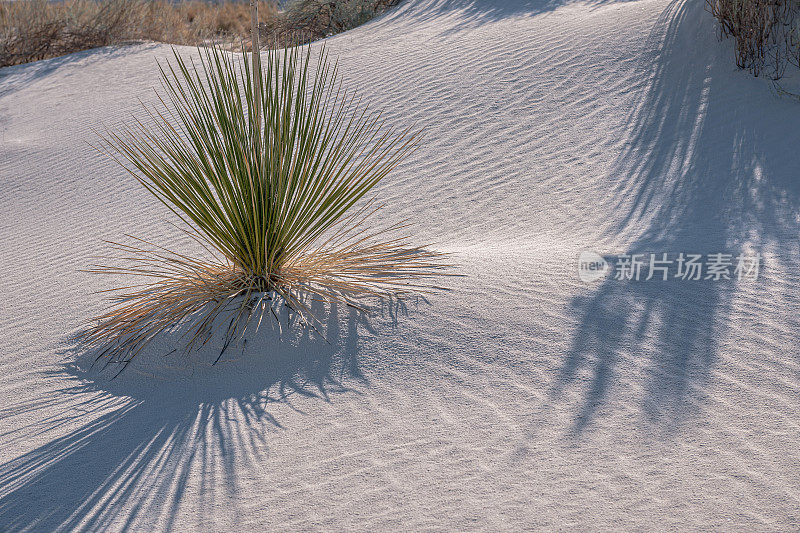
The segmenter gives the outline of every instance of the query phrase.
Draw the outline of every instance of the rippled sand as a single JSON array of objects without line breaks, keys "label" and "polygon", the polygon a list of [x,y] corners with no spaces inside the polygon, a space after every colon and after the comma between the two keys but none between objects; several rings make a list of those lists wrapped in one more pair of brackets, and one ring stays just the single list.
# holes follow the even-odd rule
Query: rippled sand
[{"label": "rippled sand", "polygon": [[[449,280],[450,291],[401,304],[385,303],[369,320],[348,309],[322,309],[333,344],[294,330],[271,329],[212,369],[211,353],[166,356],[175,340],[164,339],[117,379],[88,368],[88,356],[69,339],[99,307],[109,280],[79,272],[105,251],[103,241],[131,233],[176,246],[190,246],[168,222],[171,215],[115,164],[91,148],[97,129],[118,124],[155,99],[156,59],[170,57],[169,46],[150,44],[96,50],[0,70],[0,530],[430,530],[611,529],[787,531],[800,528],[800,244],[800,104],[774,95],[769,82],[735,69],[731,42],[720,42],[703,2],[655,0],[593,2],[409,0],[374,22],[327,40],[328,50],[339,58],[347,87],[356,87],[397,126],[416,124],[427,129],[423,146],[379,187],[387,221],[412,217],[419,239],[452,253],[460,277]],[[661,252],[761,254],[765,261],[757,281],[579,281],[576,260],[583,249],[606,254]]]}]

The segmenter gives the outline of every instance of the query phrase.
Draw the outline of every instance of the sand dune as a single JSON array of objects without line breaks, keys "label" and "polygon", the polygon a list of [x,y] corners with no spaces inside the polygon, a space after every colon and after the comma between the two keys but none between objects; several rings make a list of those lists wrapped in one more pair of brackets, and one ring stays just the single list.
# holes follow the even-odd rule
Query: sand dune
[{"label": "sand dune", "polygon": [[[127,233],[190,246],[168,222],[172,217],[115,164],[89,147],[104,124],[112,127],[140,110],[137,98],[153,103],[157,59],[170,57],[169,46],[150,44],[102,49],[0,70],[0,288],[0,530],[238,529],[408,530],[639,529],[793,530],[800,527],[800,270],[798,264],[800,217],[800,104],[771,94],[769,82],[735,69],[729,43],[717,41],[713,21],[699,0],[561,1],[410,0],[378,19],[327,41],[328,50],[339,57],[347,84],[363,91],[392,124],[425,126],[425,143],[379,189],[388,221],[413,217],[419,241],[435,241],[459,266],[448,292],[399,304],[385,304],[369,321],[350,309],[326,309],[331,346],[303,332],[272,329],[221,365],[209,366],[209,353],[164,356],[175,342],[165,337],[117,380],[88,367],[88,356],[69,339],[101,305],[102,279],[78,272],[105,250],[102,240]],[[577,276],[577,257],[583,249],[610,254],[661,252],[761,254],[765,260],[758,280],[638,282],[607,279],[586,285]]]}]

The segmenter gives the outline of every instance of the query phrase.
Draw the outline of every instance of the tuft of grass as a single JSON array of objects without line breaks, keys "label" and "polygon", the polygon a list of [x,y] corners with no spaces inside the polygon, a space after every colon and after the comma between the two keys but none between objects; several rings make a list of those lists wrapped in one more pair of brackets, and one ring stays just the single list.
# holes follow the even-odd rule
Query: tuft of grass
[{"label": "tuft of grass", "polygon": [[148,123],[140,121],[106,135],[103,147],[187,226],[187,231],[208,252],[208,258],[195,258],[143,241],[113,245],[128,261],[121,266],[99,265],[92,271],[149,278],[144,285],[117,289],[109,311],[99,316],[83,336],[86,342],[101,347],[100,355],[116,362],[127,362],[162,331],[184,324],[192,333],[187,345],[209,338],[217,316],[231,314],[225,343],[242,336],[251,323],[260,324],[276,299],[282,301],[298,314],[302,323],[319,330],[308,301],[315,298],[338,301],[361,308],[360,299],[365,296],[401,296],[407,292],[432,290],[428,279],[438,274],[440,254],[412,244],[399,231],[405,223],[374,231],[369,226],[381,207],[365,196],[417,146],[420,132],[386,127],[379,114],[362,105],[360,98],[343,89],[337,64],[329,61],[323,49],[318,58],[296,48],[268,52],[251,66],[243,57],[215,48],[201,50],[198,65],[174,53],[174,61],[160,65],[163,89],[158,107],[147,109]]}]

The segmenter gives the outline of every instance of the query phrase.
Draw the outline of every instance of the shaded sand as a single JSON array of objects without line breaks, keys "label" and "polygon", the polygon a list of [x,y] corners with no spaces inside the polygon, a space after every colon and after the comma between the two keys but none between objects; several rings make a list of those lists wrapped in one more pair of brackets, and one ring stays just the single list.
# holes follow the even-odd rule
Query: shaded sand
[{"label": "shaded sand", "polygon": [[[114,164],[88,147],[102,123],[112,127],[139,110],[138,98],[154,102],[155,59],[169,56],[169,46],[149,45],[102,49],[0,70],[0,288],[0,530],[139,529],[518,530],[522,528],[788,530],[800,528],[800,270],[797,265],[800,222],[800,104],[774,96],[768,82],[735,69],[729,42],[718,43],[713,22],[699,1],[638,0],[588,3],[410,0],[383,17],[328,41],[330,52],[339,55],[348,85],[359,87],[394,125],[418,124],[428,129],[424,146],[379,188],[390,221],[413,216],[420,241],[436,241],[460,265],[451,292],[383,307],[369,321],[346,309],[325,309],[332,345],[296,331],[270,329],[216,368],[208,366],[214,347],[194,357],[168,353],[175,341],[166,337],[117,380],[88,368],[89,356],[69,339],[102,302],[92,291],[112,281],[77,272],[105,249],[101,241],[127,233],[183,245],[166,212]],[[576,276],[577,254],[586,249],[611,254],[647,252],[762,253],[765,262],[760,280],[735,282],[622,282],[609,279],[586,285]]]}]

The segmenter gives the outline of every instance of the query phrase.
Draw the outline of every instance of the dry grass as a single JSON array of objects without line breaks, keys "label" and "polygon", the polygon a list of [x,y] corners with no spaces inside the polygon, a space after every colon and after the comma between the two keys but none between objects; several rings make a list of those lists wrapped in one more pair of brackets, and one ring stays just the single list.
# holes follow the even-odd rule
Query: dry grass
[{"label": "dry grass", "polygon": [[[175,2],[164,0],[67,0],[56,2],[45,0],[16,0],[11,2],[0,2],[0,67],[44,59],[92,48],[140,40],[147,40],[186,45],[235,43],[237,48],[241,42],[250,40],[250,9],[248,1],[212,3],[198,0]],[[355,27],[395,4],[398,0],[294,0],[281,12],[273,1],[259,2],[261,40],[279,47],[297,41],[308,42]]]},{"label": "dry grass", "polygon": [[[195,0],[173,3],[163,0],[112,0],[108,1],[86,0],[66,0],[62,2],[50,2],[46,0],[20,0],[0,3],[0,67],[54,57],[95,47],[111,45],[136,40],[150,40],[176,44],[200,44],[206,42],[240,38],[249,34],[250,11],[248,3],[228,2],[213,4]],[[272,2],[262,2],[259,9],[262,19],[268,21],[278,13]]]},{"label": "dry grass", "polygon": [[210,250],[211,259],[193,258],[130,236],[132,244],[109,243],[119,254],[108,259],[116,263],[125,262],[127,266],[97,265],[90,272],[105,274],[117,274],[155,281],[109,290],[111,309],[95,318],[93,326],[84,331],[81,341],[98,349],[96,359],[108,364],[121,364],[120,371],[156,337],[167,331],[183,330],[184,350],[190,351],[201,347],[213,338],[219,317],[226,319],[223,335],[225,343],[215,362],[219,360],[232,342],[242,339],[250,331],[258,331],[264,319],[279,321],[280,306],[286,306],[297,316],[299,324],[310,328],[326,339],[322,324],[310,309],[313,301],[339,302],[365,312],[369,311],[361,303],[364,297],[402,297],[408,294],[424,294],[439,288],[429,283],[429,278],[442,275],[442,254],[411,245],[407,237],[386,239],[382,237],[401,228],[397,226],[366,234],[362,226],[374,212],[361,210],[362,219],[340,230],[322,246],[299,255],[273,275],[266,284],[227,259],[218,257]]}]

